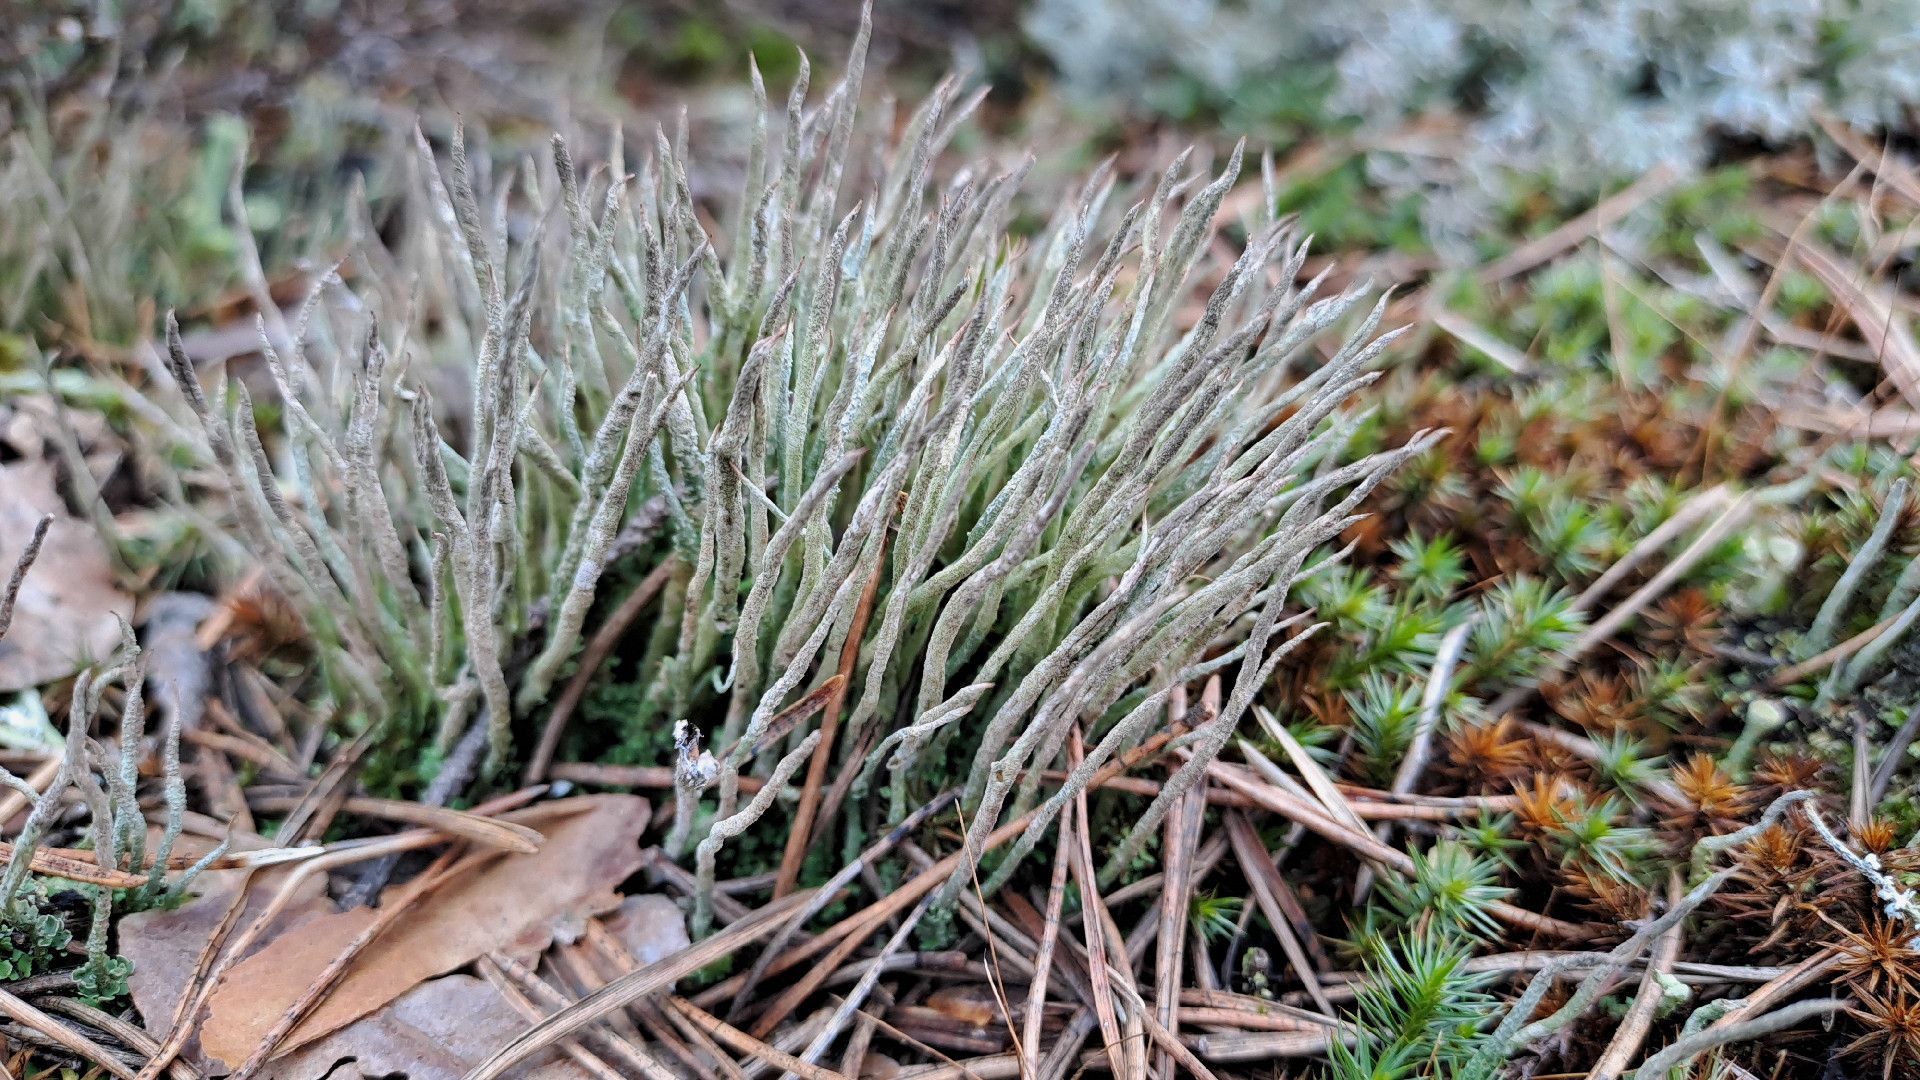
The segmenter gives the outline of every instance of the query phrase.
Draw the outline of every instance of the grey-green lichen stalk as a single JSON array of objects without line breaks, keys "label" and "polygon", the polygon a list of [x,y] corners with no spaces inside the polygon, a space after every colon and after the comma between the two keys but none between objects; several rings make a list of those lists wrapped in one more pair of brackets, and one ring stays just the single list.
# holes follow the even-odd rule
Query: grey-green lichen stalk
[{"label": "grey-green lichen stalk", "polygon": [[[629,506],[658,499],[678,569],[624,736],[642,742],[684,720],[711,734],[713,758],[683,750],[670,852],[715,850],[694,804],[711,789],[717,822],[735,823],[743,768],[785,781],[767,732],[785,705],[826,680],[859,625],[836,768],[887,772],[889,822],[925,792],[928,748],[959,739],[970,762],[963,797],[973,843],[1037,801],[1039,776],[1080,726],[1098,766],[1152,734],[1175,680],[1238,663],[1226,707],[1107,867],[1111,878],[1218,752],[1295,636],[1284,610],[1309,554],[1348,527],[1372,488],[1436,436],[1372,454],[1347,452],[1364,416],[1349,408],[1394,335],[1377,335],[1386,300],[1360,315],[1365,284],[1321,299],[1322,277],[1302,282],[1309,245],[1266,199],[1231,244],[1220,235],[1226,195],[1241,180],[1241,147],[1209,176],[1183,154],[1160,173],[1126,183],[1103,164],[1030,240],[1009,233],[1032,160],[947,167],[950,146],[982,96],[943,81],[893,138],[891,117],[860,117],[865,28],[843,80],[813,108],[804,61],[774,138],[761,85],[744,184],[718,237],[689,185],[685,134],[658,133],[638,164],[617,132],[602,167],[582,169],[557,136],[549,164],[492,165],[456,131],[445,164],[418,138],[405,228],[383,243],[356,201],[357,244],[339,273],[322,273],[293,324],[261,325],[283,410],[285,454],[270,462],[237,384],[205,391],[173,334],[171,367],[202,435],[189,448],[226,475],[236,527],[320,640],[330,694],[404,746],[451,745],[465,724],[486,718],[495,768],[508,760],[515,720],[534,719],[581,640]],[[1057,795],[1018,844],[1024,854],[1064,803]],[[945,883],[935,910],[953,903],[965,873]],[[1344,323],[1344,343],[1321,352],[1320,338]],[[806,727],[771,740],[802,746]]]}]

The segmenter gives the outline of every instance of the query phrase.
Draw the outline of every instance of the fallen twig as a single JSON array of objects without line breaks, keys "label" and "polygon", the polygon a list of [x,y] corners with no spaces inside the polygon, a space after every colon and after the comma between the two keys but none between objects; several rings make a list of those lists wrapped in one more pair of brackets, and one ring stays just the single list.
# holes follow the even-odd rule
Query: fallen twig
[{"label": "fallen twig", "polygon": [[670,996],[665,999],[668,1007],[678,1012],[703,1031],[738,1051],[755,1057],[796,1074],[804,1080],[847,1080],[841,1074],[809,1063],[775,1048],[733,1027],[703,1011],[684,998]]}]

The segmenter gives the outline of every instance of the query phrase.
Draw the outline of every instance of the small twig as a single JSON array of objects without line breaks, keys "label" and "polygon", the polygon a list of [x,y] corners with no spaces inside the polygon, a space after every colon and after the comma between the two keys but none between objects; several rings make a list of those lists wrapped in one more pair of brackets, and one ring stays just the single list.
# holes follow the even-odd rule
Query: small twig
[{"label": "small twig", "polygon": [[[72,998],[49,996],[35,1003],[44,1010],[70,1017],[111,1036],[144,1057],[150,1057],[159,1050],[159,1043],[147,1031],[128,1021],[115,1017]],[[189,1062],[177,1059],[171,1065],[169,1071],[174,1080],[202,1080],[203,1074]],[[9,991],[18,991],[20,986],[16,983]]]},{"label": "small twig", "polygon": [[[487,707],[483,705],[453,751],[445,760],[421,797],[421,805],[432,808],[443,807],[466,788],[487,744]],[[379,859],[368,867],[344,900],[348,908],[371,904],[384,888],[398,862],[398,853]],[[335,814],[345,808],[351,798],[341,798],[334,808]],[[444,830],[450,822],[443,818],[434,821],[432,826]]]},{"label": "small twig", "polygon": [[[1209,776],[1257,799],[1264,808],[1298,823],[1329,840],[1347,847],[1360,857],[1371,859],[1404,874],[1412,874],[1414,867],[1411,858],[1402,851],[1382,844],[1367,833],[1354,831],[1335,821],[1314,804],[1290,795],[1269,784],[1258,783],[1226,763],[1216,760],[1208,765]],[[1502,922],[1548,936],[1575,941],[1590,936],[1589,928],[1535,913],[1503,901],[1487,904],[1488,913]]]},{"label": "small twig", "polygon": [[882,949],[875,961],[844,1000],[838,1003],[825,1025],[800,1055],[801,1060],[810,1063],[817,1061],[837,1037],[841,1028],[863,1004],[872,991],[884,969],[885,961],[899,950],[926,912],[931,898],[924,898],[914,908]]},{"label": "small twig", "polygon": [[[1204,822],[1207,781],[1204,775],[1183,797],[1166,819],[1164,839],[1164,880],[1157,912],[1159,925],[1155,971],[1155,1006],[1157,1025],[1177,1040],[1180,1021],[1178,1009],[1188,907],[1195,878],[1191,864]],[[1156,1056],[1156,1075],[1171,1078],[1175,1053],[1163,1047]]]},{"label": "small twig", "polygon": [[793,1073],[805,1080],[848,1080],[839,1073],[814,1065],[779,1050],[707,1013],[683,998],[669,995],[665,1000],[668,1005],[706,1033],[741,1053],[755,1057]]},{"label": "small twig", "polygon": [[912,834],[929,817],[942,811],[958,797],[960,789],[954,788],[944,793],[922,807],[858,856],[818,890],[813,901],[794,915],[760,954],[739,990],[734,994],[727,1018],[730,1023],[739,1016],[760,980],[803,925],[829,903],[863,868],[872,866],[896,844]]},{"label": "small twig", "polygon": [[[542,834],[526,826],[470,812],[404,800],[356,797],[345,800],[341,808],[345,813],[430,828],[495,849],[524,854],[536,853],[544,841]],[[263,795],[248,797],[250,807],[266,813],[291,809],[300,801],[295,797]],[[256,852],[243,852],[231,857],[230,864],[247,861]],[[276,849],[287,853],[318,851],[314,848]],[[544,794],[545,788],[541,785],[532,794]]]},{"label": "small twig", "polygon": [[1063,809],[1059,824],[1059,831],[1041,936],[1034,961],[1035,975],[1029,986],[1025,1007],[1025,1035],[1022,1045],[1023,1058],[1022,1077],[1037,1078],[1040,1074],[1040,1041],[1042,1013],[1057,942],[1060,937],[1062,907],[1074,836],[1073,807]]},{"label": "small twig", "polygon": [[[46,1036],[65,1049],[124,1080],[134,1080],[139,1073],[106,1049],[13,994],[0,988],[0,1013],[21,1024]],[[150,1060],[148,1068],[154,1068]]]},{"label": "small twig", "polygon": [[591,1025],[603,1015],[670,987],[673,982],[727,956],[772,932],[793,910],[805,905],[812,896],[812,890],[802,890],[751,912],[729,925],[726,929],[667,958],[624,975],[523,1032],[469,1073],[468,1080],[495,1080],[529,1056]]},{"label": "small twig", "polygon": [[1774,689],[1784,689],[1853,655],[1891,628],[1899,620],[1896,616],[1887,619],[1864,631],[1803,661],[1777,670],[1768,679],[1769,686]]},{"label": "small twig", "polygon": [[749,1080],[737,1061],[706,1032],[677,1010],[666,1008],[663,1013],[682,1035],[708,1054],[718,1065],[729,1080]]},{"label": "small twig", "polygon": [[[1171,1032],[1154,1016],[1152,1010],[1131,987],[1120,985],[1121,992],[1129,999],[1129,1009],[1138,1015],[1149,1033],[1162,1052],[1178,1062],[1199,1080],[1216,1080],[1215,1075]],[[1174,1073],[1169,1069],[1158,1074],[1164,1077],[1171,1077]]]},{"label": "small twig", "polygon": [[[1074,871],[1084,908],[1090,915],[1082,932],[1089,968],[1090,984],[1095,1010],[1113,1074],[1122,1078],[1131,1076],[1127,1052],[1112,1000],[1113,993],[1103,932],[1095,905],[1099,903],[1095,874],[1092,864],[1084,789],[1075,798],[1075,834],[1072,854]],[[1069,765],[1078,768],[1080,756],[1072,752],[1080,743],[1077,726],[1070,740]]]},{"label": "small twig", "polygon": [[[504,953],[494,951],[483,958],[508,977],[538,1005],[548,1009],[558,1010],[572,1004],[572,999]],[[608,1051],[639,1072],[648,1080],[675,1080],[674,1076],[641,1047],[622,1037],[615,1031],[596,1028],[591,1030]],[[533,1019],[544,1018],[541,1013]]]},{"label": "small twig", "polygon": [[[988,984],[1001,1011],[1004,1023],[1014,1044],[1014,1052],[1022,1056],[1020,1038],[1016,1032],[1004,977],[1000,969],[1000,954],[989,922],[985,935],[989,976]],[[978,905],[983,916],[991,915],[980,887],[978,872],[978,859],[972,856],[964,811],[955,805],[962,837],[962,854],[966,856],[966,862],[974,892],[972,899]],[[929,901],[924,899],[908,922],[917,922],[918,913],[922,913]],[[876,963],[869,977],[878,978],[880,962]],[[909,844],[905,846],[910,854],[918,849]],[[1031,965],[1027,965],[1027,974],[1032,975]],[[881,962],[886,958],[883,952]]]},{"label": "small twig", "polygon": [[[489,957],[481,956],[475,965],[481,974],[510,1006],[525,1018],[536,1023],[546,1015],[519,987],[512,984]],[[624,1080],[619,1072],[603,1059],[580,1044],[577,1040],[569,1038],[560,1042],[558,1048],[596,1080]]]},{"label": "small twig", "polygon": [[1280,905],[1273,885],[1278,873],[1252,825],[1240,811],[1229,811],[1226,822],[1229,838],[1256,898],[1282,948],[1313,1001],[1324,1015],[1335,1018],[1336,1012],[1320,986],[1313,967],[1293,929],[1292,920]]}]

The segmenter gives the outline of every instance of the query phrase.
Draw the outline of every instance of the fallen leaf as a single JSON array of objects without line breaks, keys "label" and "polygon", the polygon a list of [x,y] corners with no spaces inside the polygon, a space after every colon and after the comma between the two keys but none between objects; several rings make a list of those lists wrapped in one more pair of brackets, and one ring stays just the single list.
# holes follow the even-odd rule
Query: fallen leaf
[{"label": "fallen leaf", "polygon": [[197,640],[198,627],[215,609],[214,600],[202,594],[185,592],[166,592],[153,596],[144,603],[145,645],[152,699],[169,721],[177,717],[184,729],[199,729],[212,678],[210,659]]},{"label": "fallen leaf", "polygon": [[934,992],[925,1001],[925,1006],[938,1012],[957,1022],[983,1027],[1001,1019],[997,1000],[987,986],[973,984],[948,987]]},{"label": "fallen leaf", "polygon": [[[194,884],[198,897],[173,910],[155,909],[126,915],[119,923],[120,952],[135,965],[128,979],[130,993],[149,1030],[162,1031],[169,1026],[203,948],[232,901],[246,874],[241,870],[205,871]],[[270,939],[332,912],[333,906],[325,894],[325,876],[312,876],[252,951],[257,953]],[[248,907],[236,925],[242,929],[261,913],[294,867],[276,866],[257,873],[248,896]],[[175,850],[184,854],[203,853],[214,845],[210,839],[182,835]],[[233,846],[241,851],[270,846],[269,840],[238,833]],[[182,1055],[196,1064],[205,1064],[196,1035],[188,1041]]]},{"label": "fallen leaf", "polygon": [[[452,971],[495,949],[530,961],[549,946],[556,934],[575,935],[588,917],[619,906],[614,889],[642,865],[638,842],[650,816],[647,801],[636,796],[598,795],[552,802],[501,817],[537,826],[548,838],[537,854],[508,854],[447,884],[401,916],[356,959],[330,994],[282,1043],[289,1052],[369,1015],[426,980]],[[367,908],[311,919],[233,967],[210,999],[201,1037],[208,1058],[232,1065],[241,1063],[374,914]]]},{"label": "fallen leaf", "polygon": [[[410,1080],[458,1080],[515,1036],[527,1023],[490,983],[468,975],[451,975],[418,985],[375,1014],[355,1022],[297,1052],[275,1060],[262,1074],[263,1080],[366,1080],[401,1075]],[[517,1080],[587,1080],[587,1072],[552,1048],[529,1059],[509,1075]]]},{"label": "fallen leaf", "polygon": [[44,462],[0,464],[0,579],[9,574],[43,514],[56,515],[37,560],[23,581],[10,631],[0,642],[0,692],[20,690],[69,676],[86,664],[105,659],[120,643],[120,618],[130,619],[134,611],[131,599],[114,587],[107,550],[87,523],[70,517],[55,488],[52,467]]},{"label": "fallen leaf", "polygon": [[686,926],[685,914],[672,898],[659,894],[641,894],[625,898],[615,913],[602,919],[608,930],[621,940],[640,966],[649,965],[690,947],[690,939]]}]

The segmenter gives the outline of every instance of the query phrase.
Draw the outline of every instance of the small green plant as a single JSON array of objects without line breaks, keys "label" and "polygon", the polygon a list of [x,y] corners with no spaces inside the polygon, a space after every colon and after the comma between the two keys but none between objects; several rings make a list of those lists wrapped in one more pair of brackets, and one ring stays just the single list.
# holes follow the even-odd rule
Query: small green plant
[{"label": "small green plant", "polygon": [[1505,899],[1512,891],[1497,884],[1500,865],[1495,859],[1479,855],[1461,841],[1442,839],[1424,852],[1416,850],[1411,853],[1414,865],[1412,878],[1386,878],[1380,883],[1385,898],[1403,924],[1423,923],[1429,933],[1444,937],[1456,937],[1469,941],[1493,939],[1501,930],[1487,910],[1489,903]]},{"label": "small green plant", "polygon": [[[1331,1075],[1339,1080],[1396,1080],[1417,1075],[1447,1075],[1475,1049],[1477,1033],[1496,1002],[1484,989],[1493,977],[1466,973],[1469,948],[1443,934],[1405,935],[1367,964],[1368,979],[1359,992],[1351,1019],[1359,1036],[1351,1047],[1332,1039],[1328,1052]],[[1431,1063],[1439,1069],[1431,1074],[1417,1072]]]},{"label": "small green plant", "polygon": [[1513,814],[1504,814],[1496,817],[1484,812],[1469,821],[1451,826],[1451,833],[1462,844],[1475,853],[1493,860],[1510,873],[1518,873],[1520,869],[1513,853],[1527,847],[1527,842],[1512,835],[1516,820]]},{"label": "small green plant", "polygon": [[1637,803],[1641,800],[1645,789],[1660,773],[1665,765],[1665,758],[1642,756],[1645,747],[1643,742],[1624,730],[1596,741],[1600,752],[1591,764],[1595,781]]},{"label": "small green plant", "polygon": [[1190,900],[1189,922],[1207,943],[1230,937],[1234,932],[1244,904],[1241,898],[1216,896],[1212,891],[1196,893]]},{"label": "small green plant", "polygon": [[0,942],[0,980],[13,981],[47,971],[66,956],[66,947],[73,936],[64,919],[57,911],[47,910],[35,903],[31,914],[21,913],[8,920],[4,938]]},{"label": "small green plant", "polygon": [[1412,742],[1420,712],[1421,687],[1415,684],[1379,673],[1371,673],[1362,677],[1359,689],[1345,692],[1352,725],[1350,729],[1358,754],[1358,773],[1367,783],[1382,787],[1389,784]]},{"label": "small green plant", "polygon": [[1618,796],[1587,796],[1573,801],[1564,808],[1556,808],[1556,822],[1545,834],[1549,846],[1561,859],[1588,867],[1620,882],[1637,882],[1636,864],[1655,850],[1655,841],[1651,830],[1618,824],[1623,809]]},{"label": "small green plant", "polygon": [[1467,577],[1463,554],[1449,535],[1439,534],[1427,539],[1416,531],[1390,542],[1390,549],[1402,561],[1393,571],[1394,578],[1407,590],[1409,598],[1415,601],[1445,601]]}]

